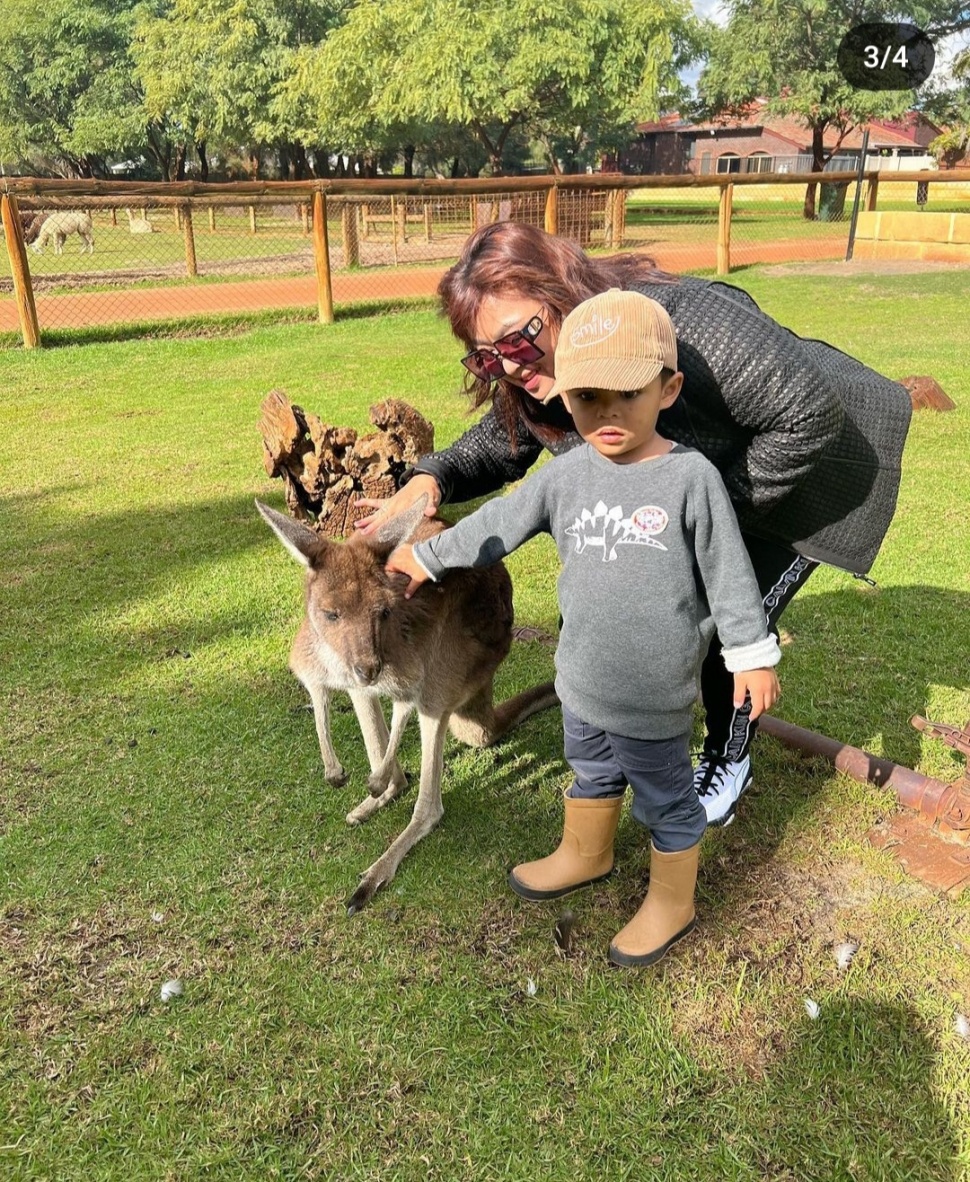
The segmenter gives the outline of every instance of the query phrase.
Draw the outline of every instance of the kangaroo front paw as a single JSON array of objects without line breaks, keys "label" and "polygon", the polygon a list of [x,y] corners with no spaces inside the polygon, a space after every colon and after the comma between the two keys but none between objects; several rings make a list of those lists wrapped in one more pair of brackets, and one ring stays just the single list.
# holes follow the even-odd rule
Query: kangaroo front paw
[{"label": "kangaroo front paw", "polygon": [[334,769],[325,769],[325,778],[326,782],[333,786],[338,787],[343,786],[348,780],[348,775],[342,766],[338,764]]}]

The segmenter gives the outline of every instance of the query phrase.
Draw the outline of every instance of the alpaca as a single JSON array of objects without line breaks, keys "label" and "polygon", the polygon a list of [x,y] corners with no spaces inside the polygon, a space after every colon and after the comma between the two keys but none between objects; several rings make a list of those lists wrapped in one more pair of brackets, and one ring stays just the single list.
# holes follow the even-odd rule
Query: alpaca
[{"label": "alpaca", "polygon": [[45,215],[39,211],[23,211],[20,215],[23,231],[25,244],[29,245],[35,242],[39,235],[43,223],[45,219]]},{"label": "alpaca", "polygon": [[128,217],[130,233],[134,234],[149,233],[154,233],[154,228],[146,216],[140,217],[135,217],[131,208],[125,210]]},{"label": "alpaca", "polygon": [[85,244],[89,252],[93,254],[94,242],[92,220],[88,211],[59,211],[48,215],[41,226],[37,240],[33,244],[33,250],[38,253],[53,239],[55,254],[62,254],[65,241],[68,235],[77,232],[82,240],[81,252],[85,251]]}]

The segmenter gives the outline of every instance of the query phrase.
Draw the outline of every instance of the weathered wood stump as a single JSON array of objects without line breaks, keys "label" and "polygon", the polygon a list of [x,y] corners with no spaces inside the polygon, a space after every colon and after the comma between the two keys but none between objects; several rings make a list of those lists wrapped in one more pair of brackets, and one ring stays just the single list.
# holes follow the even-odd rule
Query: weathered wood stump
[{"label": "weathered wood stump", "polygon": [[330,537],[343,537],[351,532],[354,521],[369,515],[373,510],[353,505],[360,498],[385,498],[393,495],[406,468],[434,449],[434,428],[412,406],[398,399],[388,399],[369,408],[369,420],[378,430],[360,437],[355,429],[328,425],[317,416],[291,404],[282,391],[272,391],[262,403],[259,429],[263,440],[265,469],[270,476],[283,478],[288,509],[297,518]]},{"label": "weathered wood stump", "polygon": [[943,390],[937,381],[929,376],[910,376],[900,380],[900,384],[908,390],[914,410],[921,409],[931,409],[939,411],[949,411],[955,409],[955,404]]}]

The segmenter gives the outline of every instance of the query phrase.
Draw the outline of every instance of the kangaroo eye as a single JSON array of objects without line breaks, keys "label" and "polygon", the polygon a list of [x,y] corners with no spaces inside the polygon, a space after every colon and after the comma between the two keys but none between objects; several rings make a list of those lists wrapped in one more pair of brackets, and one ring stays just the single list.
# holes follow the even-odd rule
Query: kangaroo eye
[{"label": "kangaroo eye", "polygon": [[336,622],[339,618],[339,612],[333,611],[325,611],[324,614],[326,620],[330,622]]},{"label": "kangaroo eye", "polygon": [[386,620],[390,617],[391,613],[391,609],[386,606],[380,612],[380,620]]}]

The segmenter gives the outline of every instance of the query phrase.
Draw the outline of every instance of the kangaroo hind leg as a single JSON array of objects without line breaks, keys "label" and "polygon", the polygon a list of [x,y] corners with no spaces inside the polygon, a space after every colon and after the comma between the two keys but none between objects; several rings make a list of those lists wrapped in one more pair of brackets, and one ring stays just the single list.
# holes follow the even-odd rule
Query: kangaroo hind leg
[{"label": "kangaroo hind leg", "polygon": [[450,725],[453,735],[462,742],[474,747],[489,747],[533,714],[558,704],[558,697],[552,682],[548,682],[520,693],[495,706],[493,702],[493,687],[491,679],[488,684],[477,691],[470,699],[455,710],[451,717]]}]

